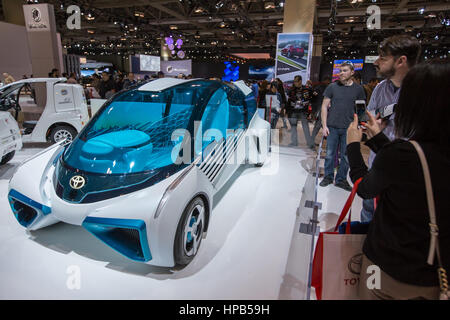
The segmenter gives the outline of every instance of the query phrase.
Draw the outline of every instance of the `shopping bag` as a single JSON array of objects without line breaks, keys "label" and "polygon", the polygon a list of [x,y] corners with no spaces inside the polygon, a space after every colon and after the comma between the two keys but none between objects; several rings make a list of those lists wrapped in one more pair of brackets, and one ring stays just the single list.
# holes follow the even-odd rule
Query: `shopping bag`
[{"label": "shopping bag", "polygon": [[[312,281],[311,285],[315,288],[317,300],[353,300],[358,299],[358,291],[362,254],[362,246],[366,236],[365,234],[351,234],[351,207],[359,184],[362,179],[361,177],[354,185],[351,193],[346,202],[333,232],[321,232],[318,239],[313,260]],[[350,210],[346,227],[345,234],[340,234],[336,231]]]}]

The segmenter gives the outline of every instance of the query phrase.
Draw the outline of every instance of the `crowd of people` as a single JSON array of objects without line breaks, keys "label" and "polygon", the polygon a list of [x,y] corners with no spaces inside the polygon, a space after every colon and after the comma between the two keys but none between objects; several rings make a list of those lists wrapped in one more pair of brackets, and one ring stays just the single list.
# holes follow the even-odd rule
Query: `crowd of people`
[{"label": "crowd of people", "polygon": [[[321,127],[326,141],[325,175],[319,186],[325,187],[333,183],[344,190],[351,191],[352,187],[347,180],[348,175],[353,183],[362,178],[357,191],[358,195],[363,199],[361,222],[369,227],[364,244],[359,292],[360,299],[449,299],[445,269],[450,269],[450,200],[447,194],[447,184],[450,179],[450,101],[446,95],[450,86],[450,61],[446,59],[419,63],[421,45],[416,38],[405,35],[386,38],[379,47],[379,57],[374,63],[378,77],[370,79],[367,84],[361,85],[361,75],[355,71],[352,62],[341,63],[338,81],[331,83],[329,77],[313,87],[309,81],[303,86],[301,77],[295,77],[291,88],[286,89],[279,78],[272,82],[262,81],[259,85],[253,84],[252,89],[257,95],[258,107],[271,110],[271,127],[275,128],[280,117],[288,118],[292,128],[291,145],[297,145],[297,123],[301,122],[307,145],[314,150],[314,140]],[[427,196],[423,169],[417,151],[408,140],[415,140],[422,148],[429,166],[433,195]],[[365,271],[369,265],[377,265],[381,271],[381,288],[369,289],[366,284],[369,276]],[[367,102],[367,122],[360,122],[355,112],[355,103],[359,99]],[[371,150],[367,166],[361,153],[360,145],[363,140]],[[436,223],[431,223],[430,196],[435,204]],[[387,115],[383,113],[384,108],[393,104],[395,112]],[[277,99],[277,103],[267,106],[267,94]],[[315,120],[314,128],[310,135],[310,120]]]}]

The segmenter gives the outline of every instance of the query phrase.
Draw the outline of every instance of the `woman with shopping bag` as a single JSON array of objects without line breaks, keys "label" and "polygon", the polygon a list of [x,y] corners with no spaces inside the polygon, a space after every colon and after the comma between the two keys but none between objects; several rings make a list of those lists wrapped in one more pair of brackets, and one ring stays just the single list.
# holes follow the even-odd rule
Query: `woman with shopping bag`
[{"label": "woman with shopping bag", "polygon": [[[447,272],[450,268],[450,198],[448,185],[450,180],[450,101],[447,94],[450,87],[450,60],[440,60],[417,65],[409,71],[403,82],[398,103],[395,110],[395,126],[397,137],[403,138],[391,142],[381,131],[377,120],[368,112],[369,121],[361,127],[356,116],[347,133],[347,151],[350,168],[350,177],[353,182],[361,180],[356,193],[364,199],[370,199],[379,195],[379,202],[362,248],[362,261],[359,285],[359,299],[449,299]],[[364,131],[370,139],[365,143],[377,154],[372,167],[369,171],[361,155],[360,145]],[[380,270],[378,279],[373,279],[367,268],[371,270]],[[375,287],[371,281],[379,282]]]}]

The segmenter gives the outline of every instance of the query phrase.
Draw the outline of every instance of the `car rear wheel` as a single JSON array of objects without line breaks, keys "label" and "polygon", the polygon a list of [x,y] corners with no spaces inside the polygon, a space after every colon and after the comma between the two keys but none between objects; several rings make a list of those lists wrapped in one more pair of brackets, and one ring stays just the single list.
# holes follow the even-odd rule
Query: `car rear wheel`
[{"label": "car rear wheel", "polygon": [[10,161],[14,156],[15,155],[15,151],[12,151],[1,158],[0,165],[3,165]]},{"label": "car rear wheel", "polygon": [[190,263],[196,255],[199,249],[202,240],[206,219],[206,208],[204,200],[200,197],[196,197],[192,200],[191,200],[185,209],[178,225],[175,239],[174,252],[175,263],[179,265],[186,265]]},{"label": "car rear wheel", "polygon": [[70,142],[75,138],[77,134],[76,130],[69,126],[60,126],[53,128],[50,134],[50,138],[52,143],[56,143],[66,139]]}]

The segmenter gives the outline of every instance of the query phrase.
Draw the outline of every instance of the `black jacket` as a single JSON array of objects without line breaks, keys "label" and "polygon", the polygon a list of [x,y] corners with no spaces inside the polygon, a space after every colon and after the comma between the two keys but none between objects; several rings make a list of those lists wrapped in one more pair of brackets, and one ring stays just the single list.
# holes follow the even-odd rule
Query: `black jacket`
[{"label": "black jacket", "polygon": [[[370,199],[379,195],[380,199],[368,232],[363,248],[364,254],[384,271],[393,278],[404,283],[421,286],[438,286],[437,261],[434,266],[427,265],[427,260],[430,242],[429,217],[423,173],[418,155],[411,143],[403,140],[390,141],[384,134],[380,133],[365,143],[377,154],[371,169],[368,170],[361,155],[359,143],[352,143],[347,146],[351,180],[355,182],[358,178],[363,177],[358,189],[358,195],[365,199]],[[437,222],[439,229],[439,241],[444,268],[450,270],[450,197],[448,184],[450,180],[450,150],[444,150],[434,143],[418,141],[424,151],[430,170],[436,209]]]},{"label": "black jacket", "polygon": [[116,89],[116,85],[114,80],[110,77],[108,81],[105,81],[101,80],[99,86],[99,94],[103,100],[104,99],[107,92],[114,89],[114,90]]},{"label": "black jacket", "polygon": [[[305,86],[297,87],[293,85],[288,92],[288,101],[286,106],[286,110],[289,117],[294,113],[305,112],[308,110],[308,106],[311,105],[311,102],[314,96],[314,90],[311,88]],[[304,104],[304,108],[300,110],[294,107],[297,101],[299,101]]]}]

